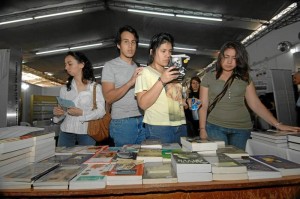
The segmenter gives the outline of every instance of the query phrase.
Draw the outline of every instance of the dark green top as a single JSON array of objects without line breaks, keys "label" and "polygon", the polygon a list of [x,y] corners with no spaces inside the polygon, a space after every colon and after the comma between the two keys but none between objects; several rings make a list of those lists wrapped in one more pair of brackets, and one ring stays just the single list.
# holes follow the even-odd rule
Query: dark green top
[{"label": "dark green top", "polygon": [[[212,111],[209,115],[207,119],[208,122],[219,126],[227,128],[242,129],[252,129],[252,125],[250,115],[245,103],[245,98],[246,88],[248,85],[248,83],[244,81],[239,79],[235,79],[232,84],[228,89],[223,97],[216,105]],[[225,83],[225,81],[218,79],[216,79],[215,75],[215,71],[211,71],[206,74],[201,82],[201,86],[205,87],[209,89],[208,94],[209,100],[210,104],[215,98],[222,90]]]}]

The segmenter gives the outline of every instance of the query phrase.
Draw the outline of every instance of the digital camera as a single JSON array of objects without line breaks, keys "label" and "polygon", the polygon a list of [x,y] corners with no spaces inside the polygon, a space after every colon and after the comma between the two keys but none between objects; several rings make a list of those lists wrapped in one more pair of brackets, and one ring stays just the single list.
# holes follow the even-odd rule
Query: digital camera
[{"label": "digital camera", "polygon": [[178,71],[179,75],[175,81],[182,81],[184,78],[187,68],[188,63],[190,59],[191,58],[187,55],[183,54],[178,54],[180,55],[171,55],[171,58],[169,63],[167,67],[168,68],[172,66],[174,66],[177,68],[172,69]]}]

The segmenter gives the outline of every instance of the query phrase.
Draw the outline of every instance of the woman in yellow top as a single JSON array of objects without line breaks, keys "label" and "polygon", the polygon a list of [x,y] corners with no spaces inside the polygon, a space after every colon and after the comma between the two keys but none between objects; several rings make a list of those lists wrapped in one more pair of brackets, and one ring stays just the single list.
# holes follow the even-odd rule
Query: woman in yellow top
[{"label": "woman in yellow top", "polygon": [[149,65],[143,69],[136,81],[135,90],[139,107],[145,111],[144,121],[148,139],[160,139],[162,143],[180,143],[180,137],[187,135],[186,123],[183,106],[182,93],[182,85],[178,82],[174,81],[178,76],[178,71],[174,71],[174,66],[167,68],[166,67],[170,61],[172,52],[173,51],[174,41],[173,37],[167,33],[160,33],[153,36],[150,42],[150,46]]}]

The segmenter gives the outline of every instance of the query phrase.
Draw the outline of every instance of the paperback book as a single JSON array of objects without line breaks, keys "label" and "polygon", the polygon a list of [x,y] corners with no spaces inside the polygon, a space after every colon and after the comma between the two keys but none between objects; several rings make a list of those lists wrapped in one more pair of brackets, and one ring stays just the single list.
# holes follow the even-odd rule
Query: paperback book
[{"label": "paperback book", "polygon": [[138,153],[137,154],[137,158],[135,159],[139,160],[143,160],[146,164],[146,162],[163,162],[162,154],[162,150],[160,149],[140,149]]},{"label": "paperback book", "polygon": [[141,146],[142,150],[143,148],[150,149],[162,149],[162,144],[160,140],[161,139],[147,139],[143,141],[142,140]]},{"label": "paperback book", "polygon": [[294,135],[288,135],[288,140],[289,142],[298,143],[300,144],[300,134],[296,134]]},{"label": "paperback book", "polygon": [[153,162],[149,162],[144,164],[143,183],[144,184],[148,184],[167,183],[176,183],[177,181],[177,176],[175,172],[170,163]]},{"label": "paperback book", "polygon": [[196,152],[172,152],[171,155],[171,162],[173,167],[177,174],[177,175],[180,173],[187,173],[191,172],[193,173],[198,172],[202,173],[203,172],[211,172],[211,164]]},{"label": "paperback book", "polygon": [[253,159],[248,158],[249,160],[249,161],[245,163],[240,163],[247,167],[248,178],[251,179],[263,179],[274,178],[278,178],[282,177],[281,173],[279,171],[265,165]]},{"label": "paperback book", "polygon": [[106,176],[109,170],[111,169],[112,165],[108,164],[92,164],[90,165],[89,165],[79,174],[69,182],[69,188],[70,190],[81,189],[92,189],[105,188],[106,184]]},{"label": "paperback book", "polygon": [[299,175],[300,175],[300,164],[284,159],[274,155],[256,155],[252,156],[248,156],[252,159],[262,163],[276,170],[280,171],[282,176]]},{"label": "paperback book", "polygon": [[112,162],[112,160],[114,157],[116,153],[117,152],[109,151],[103,151],[96,153],[93,155],[83,163],[88,164],[108,164]]},{"label": "paperback book", "polygon": [[107,185],[116,185],[135,184],[142,184],[142,178],[144,167],[144,165],[142,161],[134,160],[123,160],[117,162],[108,173],[107,176]]},{"label": "paperback book", "polygon": [[207,161],[211,163],[212,174],[213,173],[221,173],[223,174],[228,173],[232,174],[233,173],[243,173],[247,174],[247,170],[246,166],[243,165],[232,158],[226,155],[221,153],[217,153],[216,156],[204,156],[204,157]]},{"label": "paperback book", "polygon": [[221,153],[226,155],[232,158],[240,158],[244,156],[249,156],[249,154],[243,150],[236,147],[232,145],[227,145],[226,147],[220,148],[217,149],[217,153]]},{"label": "paperback book", "polygon": [[86,165],[76,165],[74,166],[61,166],[55,169],[33,182],[33,185],[34,189],[68,189],[69,181],[72,179],[86,167]]},{"label": "paperback book", "polygon": [[49,172],[59,166],[59,164],[55,163],[35,163],[26,166],[18,170],[12,172],[2,177],[5,181],[9,181],[28,182],[31,182],[37,179],[43,175]]},{"label": "paperback book", "polygon": [[181,137],[181,142],[182,146],[183,146],[187,149],[193,151],[208,151],[217,150],[218,146],[216,142],[212,141],[205,140],[201,140],[201,139],[197,137],[193,138],[185,137]]}]

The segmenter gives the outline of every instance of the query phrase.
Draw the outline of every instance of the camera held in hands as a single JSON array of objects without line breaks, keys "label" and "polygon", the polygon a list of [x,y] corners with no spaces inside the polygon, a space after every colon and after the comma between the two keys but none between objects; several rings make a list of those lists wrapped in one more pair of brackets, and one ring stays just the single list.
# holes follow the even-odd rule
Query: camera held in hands
[{"label": "camera held in hands", "polygon": [[185,75],[187,66],[190,59],[190,57],[188,55],[184,54],[181,54],[177,55],[171,55],[171,58],[169,63],[167,67],[165,68],[168,68],[173,66],[177,67],[171,70],[177,70],[179,75],[175,81],[176,83],[177,81],[179,82],[183,80]]}]

